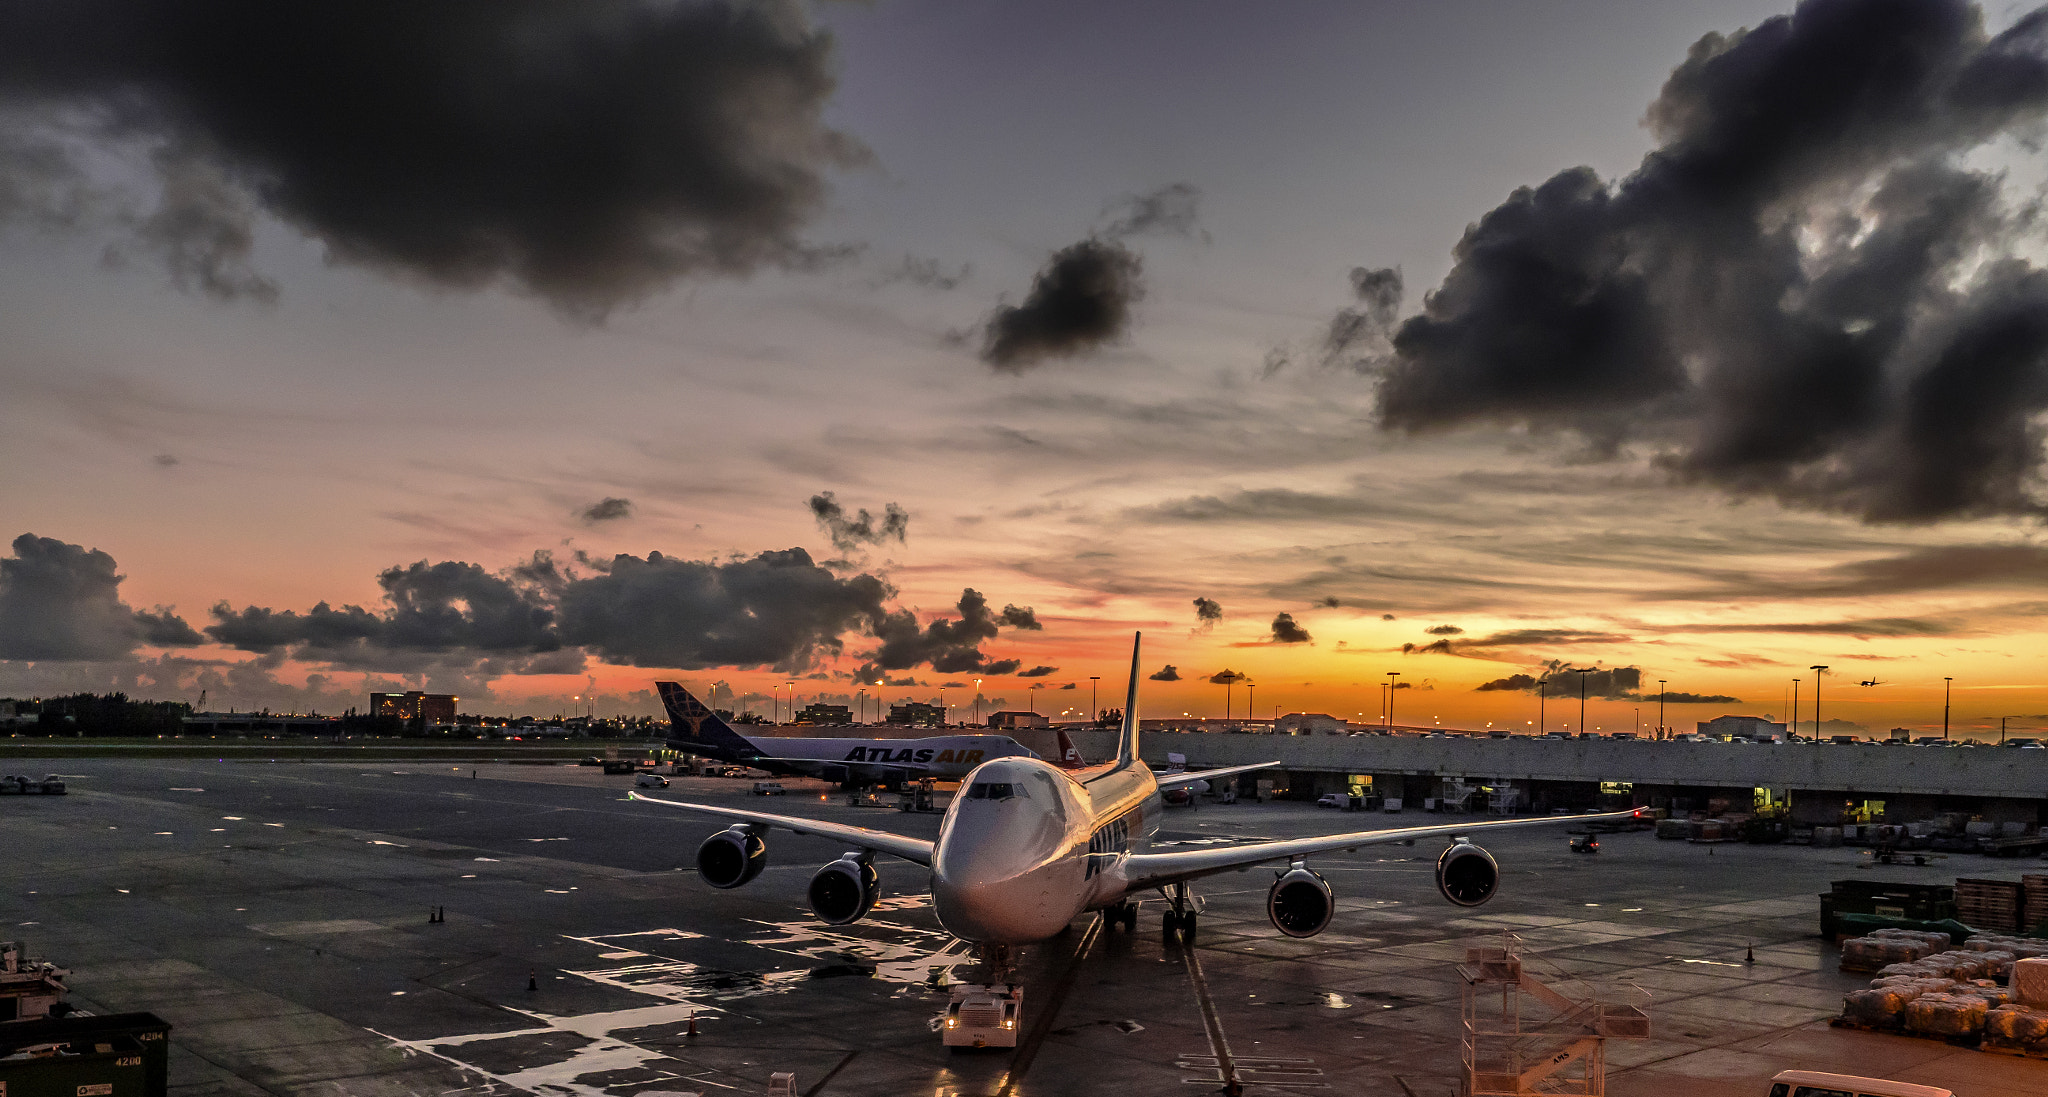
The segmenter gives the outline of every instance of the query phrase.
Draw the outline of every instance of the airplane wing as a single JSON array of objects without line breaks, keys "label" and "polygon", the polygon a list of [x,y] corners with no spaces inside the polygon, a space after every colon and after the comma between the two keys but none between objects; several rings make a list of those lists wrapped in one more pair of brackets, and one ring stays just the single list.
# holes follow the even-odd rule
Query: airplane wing
[{"label": "airplane wing", "polygon": [[1642,817],[1638,811],[1629,811],[1477,822],[1358,832],[1337,835],[1267,841],[1244,845],[1169,852],[1131,854],[1123,864],[1128,890],[1133,892],[1272,861],[1422,838],[1473,834],[1490,830],[1591,821],[1617,821]]},{"label": "airplane wing", "polygon": [[935,768],[929,764],[859,761],[841,761],[810,758],[779,757],[763,755],[756,755],[754,760],[817,767],[833,767],[849,769],[863,768],[892,769],[915,772]]},{"label": "airplane wing", "polygon": [[1163,773],[1155,775],[1157,786],[1162,792],[1244,772],[1268,768],[1279,765],[1278,761],[1264,763],[1252,764],[1183,773]]},{"label": "airplane wing", "polygon": [[929,867],[935,842],[868,828],[795,817],[667,800],[629,792],[629,798],[754,825],[784,829],[800,835],[812,835],[844,842],[855,847],[883,853]]}]

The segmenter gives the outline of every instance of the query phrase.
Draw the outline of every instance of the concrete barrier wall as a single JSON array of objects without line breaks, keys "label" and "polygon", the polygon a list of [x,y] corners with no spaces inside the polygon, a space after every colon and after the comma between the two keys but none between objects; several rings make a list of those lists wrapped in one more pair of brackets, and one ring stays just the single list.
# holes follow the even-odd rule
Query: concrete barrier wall
[{"label": "concrete barrier wall", "polygon": [[[1624,740],[1558,740],[1358,735],[1287,736],[1222,733],[1147,733],[1141,740],[1142,755],[1154,767],[1165,766],[1168,752],[1186,755],[1190,769],[1279,760],[1283,769],[1301,773],[1418,774],[1485,779],[1589,782],[1612,781],[1640,784],[1853,791],[1875,795],[1898,793],[2032,799],[2048,798],[2048,751],[1993,748],[1938,748],[1860,744],[1751,744]],[[1077,746],[1090,761],[1106,758],[1116,749],[1114,732],[1086,731],[1072,734]]]}]

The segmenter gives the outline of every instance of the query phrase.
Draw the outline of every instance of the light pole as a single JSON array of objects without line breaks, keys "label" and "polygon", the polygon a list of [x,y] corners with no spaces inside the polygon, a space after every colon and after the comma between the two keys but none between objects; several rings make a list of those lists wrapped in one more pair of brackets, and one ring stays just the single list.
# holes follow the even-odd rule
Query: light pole
[{"label": "light pole", "polygon": [[1246,681],[1248,693],[1247,708],[1247,723],[1254,719],[1253,701],[1256,687],[1255,682],[1248,679]]},{"label": "light pole", "polygon": [[1659,724],[1656,739],[1663,740],[1665,733],[1665,706],[1668,693],[1665,680],[1659,679],[1660,693],[1658,713]]},{"label": "light pole", "polygon": [[1816,672],[1815,709],[1815,739],[1818,740],[1821,736],[1821,678],[1825,671],[1830,668],[1826,665],[1814,665],[1808,668]]},{"label": "light pole", "polygon": [[1800,678],[1792,680],[1792,698],[1790,735],[1796,738],[1798,722]]},{"label": "light pole", "polygon": [[1393,718],[1394,696],[1396,681],[1401,672],[1386,672],[1388,677],[1386,710],[1387,714],[1387,729],[1391,734],[1393,727]]},{"label": "light pole", "polygon": [[1944,706],[1943,739],[1948,740],[1950,736],[1950,702],[1952,677],[1944,677]]},{"label": "light pole", "polygon": [[865,724],[865,697],[866,687],[861,687],[857,692],[857,706],[856,723]]},{"label": "light pole", "polygon": [[1582,738],[1585,732],[1586,686],[1587,681],[1586,675],[1598,668],[1570,668],[1571,672],[1579,674],[1581,679],[1581,697],[1579,733]]},{"label": "light pole", "polygon": [[1090,713],[1092,726],[1099,722],[1101,714],[1098,706],[1097,691],[1097,685],[1100,676],[1090,676],[1091,686],[1091,706]]},{"label": "light pole", "polygon": [[975,681],[976,692],[975,707],[975,724],[980,725],[982,718],[982,679],[978,678]]},{"label": "light pole", "polygon": [[1232,690],[1239,676],[1231,672],[1226,674],[1224,683],[1226,687],[1226,709],[1224,715],[1224,723],[1229,722],[1232,710]]},{"label": "light pole", "polygon": [[1547,732],[1547,715],[1545,710],[1547,701],[1547,683],[1550,675],[1546,672],[1538,681],[1539,691],[1539,737]]}]

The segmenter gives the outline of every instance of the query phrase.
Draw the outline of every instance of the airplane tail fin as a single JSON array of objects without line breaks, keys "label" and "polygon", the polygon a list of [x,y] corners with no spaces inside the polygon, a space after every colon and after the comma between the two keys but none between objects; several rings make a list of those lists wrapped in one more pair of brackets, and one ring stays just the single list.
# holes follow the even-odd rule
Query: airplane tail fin
[{"label": "airplane tail fin", "polygon": [[1138,699],[1140,679],[1140,649],[1142,633],[1134,633],[1133,650],[1127,697],[1120,734],[1117,764],[1119,769],[1136,764],[1139,756],[1138,744],[1139,730]]},{"label": "airplane tail fin", "polygon": [[758,754],[751,742],[741,735],[679,683],[663,681],[655,683],[672,724],[666,743],[672,748],[691,753],[736,760]]},{"label": "airplane tail fin", "polygon": [[1066,768],[1083,768],[1086,763],[1081,753],[1075,745],[1064,727],[1056,728],[1058,755],[1057,764]]}]

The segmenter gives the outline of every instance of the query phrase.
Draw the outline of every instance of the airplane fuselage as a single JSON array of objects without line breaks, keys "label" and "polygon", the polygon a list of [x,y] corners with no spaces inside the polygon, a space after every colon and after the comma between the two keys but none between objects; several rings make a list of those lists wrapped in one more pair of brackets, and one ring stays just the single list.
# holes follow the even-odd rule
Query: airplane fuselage
[{"label": "airplane fuselage", "polygon": [[1156,830],[1162,806],[1154,777],[1141,763],[1118,769],[1113,763],[1067,771],[1035,758],[1006,758],[982,764],[967,776],[944,817],[931,864],[931,891],[937,916],[947,931],[969,942],[1014,945],[1042,941],[1055,935],[1082,913],[1120,901],[1126,892],[1123,859],[1149,842]]}]

